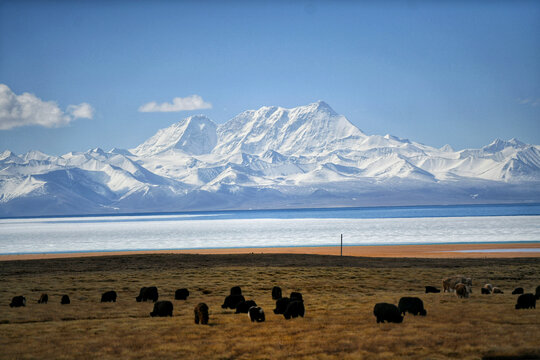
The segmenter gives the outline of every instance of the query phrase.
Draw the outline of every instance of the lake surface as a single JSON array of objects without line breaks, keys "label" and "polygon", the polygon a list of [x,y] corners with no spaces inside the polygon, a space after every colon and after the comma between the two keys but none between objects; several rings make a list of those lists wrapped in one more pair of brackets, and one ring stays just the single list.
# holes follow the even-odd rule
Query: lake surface
[{"label": "lake surface", "polygon": [[0,254],[104,251],[246,247],[327,246],[340,244],[340,234],[344,234],[344,245],[380,245],[502,242],[527,242],[540,241],[540,204],[527,205],[437,206],[330,209],[234,211],[160,214],[0,219]]}]

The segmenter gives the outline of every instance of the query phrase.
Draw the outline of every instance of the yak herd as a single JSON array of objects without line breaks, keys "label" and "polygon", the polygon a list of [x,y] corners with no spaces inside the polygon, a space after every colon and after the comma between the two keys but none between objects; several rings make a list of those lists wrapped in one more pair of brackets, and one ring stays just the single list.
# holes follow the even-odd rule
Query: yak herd
[{"label": "yak herd", "polygon": [[[226,296],[222,308],[235,310],[235,314],[242,313],[246,313],[252,322],[265,322],[265,316],[264,310],[256,304],[255,300],[246,300],[242,294],[241,286],[235,286],[230,289],[230,294]],[[305,311],[302,294],[298,292],[292,292],[289,297],[282,297],[282,291],[280,287],[274,286],[272,290],[272,299],[276,301],[276,306],[274,313],[283,315],[286,320],[300,316],[304,317]],[[150,301],[154,302],[154,307],[152,312],[150,312],[150,316],[157,317],[173,316],[173,305],[171,301],[166,300],[158,301],[159,295],[157,287],[152,286],[140,288],[139,295],[134,299],[138,302],[145,302]],[[207,304],[203,303],[198,303],[194,309],[194,320],[195,324],[208,324],[209,318],[209,308]],[[115,291],[107,291],[101,295],[101,302],[116,302],[117,294]],[[9,307],[21,307],[26,306],[26,298],[23,296],[14,296]],[[175,300],[186,300],[189,296],[189,290],[184,287],[175,291]],[[48,301],[48,294],[42,294],[37,302],[45,305]],[[70,300],[68,295],[62,295],[60,304],[70,304]]]},{"label": "yak herd", "polygon": [[[421,299],[417,297],[402,297],[397,305],[386,303],[377,303],[373,310],[377,323],[384,322],[401,323],[406,313],[423,316],[427,314]],[[225,298],[221,308],[235,310],[236,314],[243,313],[247,314],[252,322],[265,322],[265,311],[252,300],[246,300],[239,286],[235,286],[230,289],[230,293]],[[273,313],[283,315],[285,319],[304,317],[305,311],[303,296],[298,292],[291,292],[289,297],[283,297],[281,288],[274,285],[271,294],[276,303]],[[155,317],[173,316],[173,303],[167,300],[158,301],[159,296],[157,286],[141,287],[138,297],[135,298],[137,302],[151,301],[155,304],[150,316]],[[472,291],[472,279],[461,276],[454,276],[442,280],[443,292],[454,292],[458,298],[468,298]],[[540,286],[537,286],[535,294],[525,293],[522,287],[515,288],[511,294],[519,296],[514,309],[524,309],[535,308],[536,300],[540,298]],[[194,318],[195,324],[208,324],[209,318],[209,307],[204,303],[198,303],[194,309]],[[481,294],[502,294],[503,290],[486,283],[481,289]],[[117,296],[116,291],[107,291],[101,295],[101,302],[116,302]],[[9,307],[19,307],[26,306],[26,298],[22,296],[14,296]],[[175,300],[187,300],[190,294],[188,289],[182,288],[175,291]],[[438,293],[441,291],[433,286],[425,286],[425,293]],[[47,304],[49,297],[44,292],[37,302],[41,304]],[[70,299],[68,295],[62,295],[60,304],[70,304]]]},{"label": "yak herd", "polygon": [[[398,306],[387,303],[377,303],[374,307],[373,312],[376,318],[377,323],[384,322],[401,323],[403,320],[403,316],[406,312],[416,315],[426,316],[427,312],[424,308],[422,299],[415,297],[402,297],[399,301]],[[472,291],[472,279],[462,276],[455,276],[443,279],[442,283],[443,287],[443,292],[454,292],[458,298],[468,298]],[[540,298],[540,285],[535,289],[535,294],[530,293],[524,294],[524,289],[521,287],[515,288],[512,294],[516,295],[520,294],[514,309],[524,309],[535,308],[536,300]],[[485,284],[481,289],[481,294],[503,294],[502,290],[489,284]],[[440,293],[440,290],[433,286],[425,286],[425,293]]]}]

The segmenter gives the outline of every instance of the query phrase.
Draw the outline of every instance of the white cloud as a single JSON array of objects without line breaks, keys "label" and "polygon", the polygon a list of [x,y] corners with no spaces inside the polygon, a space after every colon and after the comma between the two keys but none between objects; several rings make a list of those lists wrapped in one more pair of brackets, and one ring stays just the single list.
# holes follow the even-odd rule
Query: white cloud
[{"label": "white cloud", "polygon": [[191,95],[184,98],[179,97],[175,97],[171,103],[163,103],[159,104],[155,102],[150,102],[143,105],[139,107],[138,112],[175,112],[191,110],[207,109],[212,108],[212,104],[204,101],[201,96],[197,95]]},{"label": "white cloud", "polygon": [[519,100],[518,98],[518,103],[524,105],[528,105],[534,107],[540,106],[540,98],[520,98]]},{"label": "white cloud", "polygon": [[69,105],[67,109],[68,112],[75,118],[83,118],[92,119],[94,110],[93,109],[88,103],[82,103],[78,105]]},{"label": "white cloud", "polygon": [[0,130],[6,130],[17,127],[34,125],[48,127],[59,127],[68,125],[70,122],[78,118],[92,118],[93,110],[91,106],[85,102],[78,105],[72,105],[68,106],[67,113],[63,112],[54,101],[44,101],[32,94],[28,93],[17,95],[5,84],[0,84]]}]

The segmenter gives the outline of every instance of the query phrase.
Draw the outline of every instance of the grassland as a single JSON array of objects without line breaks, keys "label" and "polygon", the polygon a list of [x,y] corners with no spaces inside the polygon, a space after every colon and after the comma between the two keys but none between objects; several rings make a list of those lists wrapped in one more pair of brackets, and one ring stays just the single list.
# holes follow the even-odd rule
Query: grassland
[{"label": "grassland", "polygon": [[[0,357],[10,359],[38,358],[43,359],[82,358],[125,359],[312,359],[472,358],[507,356],[511,358],[540,356],[540,310],[514,310],[516,296],[510,294],[514,287],[521,286],[530,292],[540,284],[540,258],[504,259],[385,259],[288,254],[192,255],[166,255],[129,255],[104,257],[0,262]],[[401,296],[420,296],[428,312],[426,317],[407,315],[402,324],[376,324],[372,309],[376,302],[397,303]],[[270,295],[273,285],[281,286],[286,294],[297,290],[304,294],[306,317],[288,321],[272,312],[274,305]],[[251,323],[245,314],[235,314],[220,307],[230,287],[240,285],[246,298],[253,299],[265,310],[267,322]],[[423,294],[425,284],[440,287],[441,278],[456,274],[473,277],[473,293],[470,299],[458,299],[452,294]],[[173,301],[175,315],[171,318],[151,318],[152,303],[135,303],[140,286],[158,286],[160,299]],[[194,325],[193,308],[198,302],[206,302],[210,308],[210,326]],[[499,295],[480,295],[480,285],[488,282],[501,288],[506,293]],[[119,295],[117,303],[100,304],[101,292],[115,289]],[[28,302],[25,308],[9,308],[10,299],[16,295],[25,295]],[[185,286],[192,292],[187,301],[174,301],[174,291]],[[49,304],[36,304],[41,292],[49,293]],[[71,305],[60,305],[61,294],[69,294]]]}]

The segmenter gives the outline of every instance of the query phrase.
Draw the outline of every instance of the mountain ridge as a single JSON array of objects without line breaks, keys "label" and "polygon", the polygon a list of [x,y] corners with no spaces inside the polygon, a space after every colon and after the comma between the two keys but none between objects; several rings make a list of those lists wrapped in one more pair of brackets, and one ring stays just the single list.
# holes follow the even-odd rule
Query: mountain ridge
[{"label": "mountain ridge", "polygon": [[276,106],[267,106],[242,112],[220,126],[204,115],[191,116],[160,130],[141,144],[129,150],[116,148],[106,151],[98,148],[54,157],[35,150],[19,156],[7,150],[0,154],[0,216],[45,215],[122,212],[173,211],[281,207],[348,206],[486,203],[505,202],[540,202],[540,161],[540,146],[527,144],[513,138],[507,141],[498,139],[479,149],[467,149],[456,151],[449,145],[437,148],[394,136],[367,135],[323,101],[288,109]]}]

